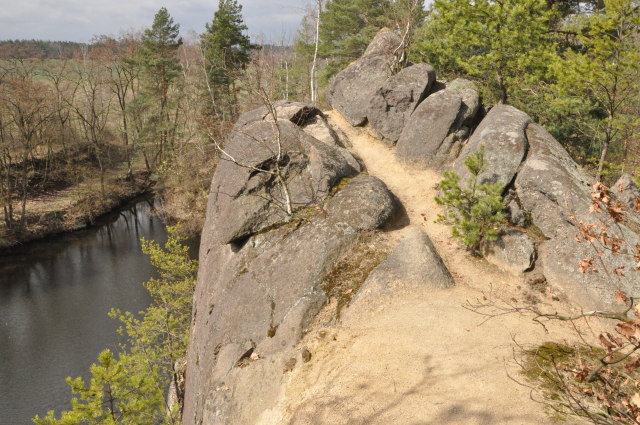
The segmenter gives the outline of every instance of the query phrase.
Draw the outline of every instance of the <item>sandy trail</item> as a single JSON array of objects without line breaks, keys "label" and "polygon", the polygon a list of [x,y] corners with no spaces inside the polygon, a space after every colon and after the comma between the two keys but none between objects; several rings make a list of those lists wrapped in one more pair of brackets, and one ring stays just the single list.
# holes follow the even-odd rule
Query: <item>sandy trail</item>
[{"label": "sandy trail", "polygon": [[[385,424],[429,425],[442,424],[546,424],[551,422],[542,405],[531,400],[529,389],[516,383],[510,376],[520,380],[519,368],[513,360],[514,340],[523,345],[539,344],[550,339],[557,340],[574,337],[564,324],[552,324],[549,334],[526,317],[511,315],[479,325],[484,318],[462,306],[468,301],[480,298],[492,289],[500,299],[521,299],[523,280],[506,274],[482,260],[472,257],[451,238],[449,226],[432,223],[441,210],[434,200],[436,183],[442,179],[437,172],[409,169],[396,160],[393,152],[368,135],[365,129],[353,128],[335,111],[328,116],[346,133],[353,145],[352,150],[363,160],[369,173],[383,180],[404,206],[411,225],[419,225],[428,233],[456,280],[455,289],[441,291],[425,290],[399,291],[375,304],[356,303],[348,309],[340,325],[311,332],[303,342],[313,354],[312,360],[293,373],[282,404],[264,416],[263,424]],[[405,231],[399,229],[393,240],[399,240]]]}]

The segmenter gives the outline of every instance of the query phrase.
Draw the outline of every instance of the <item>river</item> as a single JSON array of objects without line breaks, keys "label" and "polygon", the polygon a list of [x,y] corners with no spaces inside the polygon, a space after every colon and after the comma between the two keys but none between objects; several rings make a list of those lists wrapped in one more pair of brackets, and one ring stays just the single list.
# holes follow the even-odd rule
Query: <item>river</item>
[{"label": "river", "polygon": [[166,229],[160,219],[151,214],[153,207],[150,201],[141,201],[104,218],[98,226],[31,243],[0,255],[0,425],[27,425],[36,414],[44,415],[48,410],[65,410],[69,408],[71,395],[65,380],[67,376],[88,376],[88,368],[97,358],[98,353],[105,348],[116,349],[120,340],[116,332],[119,323],[106,315],[112,307],[135,312],[147,307],[150,300],[142,284],[153,274],[148,258],[141,253],[140,238],[152,239],[163,244],[167,237]]}]

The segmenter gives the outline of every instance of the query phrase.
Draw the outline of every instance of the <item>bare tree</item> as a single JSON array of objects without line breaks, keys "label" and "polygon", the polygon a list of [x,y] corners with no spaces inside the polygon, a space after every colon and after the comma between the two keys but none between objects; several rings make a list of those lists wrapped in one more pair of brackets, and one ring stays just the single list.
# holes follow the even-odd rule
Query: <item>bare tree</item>
[{"label": "bare tree", "polygon": [[413,40],[414,34],[416,29],[421,22],[424,15],[423,6],[424,8],[424,0],[398,0],[391,5],[394,9],[394,19],[396,27],[401,35],[401,42],[396,48],[394,52],[396,59],[394,68],[395,73],[407,65],[409,50]]},{"label": "bare tree", "polygon": [[323,4],[323,0],[316,0],[315,23],[314,53],[313,58],[311,70],[310,84],[311,96],[311,103],[316,106],[317,100],[318,83],[317,80],[317,64],[319,45],[319,41],[320,21],[322,10]]},{"label": "bare tree", "polygon": [[284,159],[288,153],[284,151],[282,140],[282,135],[278,118],[277,109],[263,88],[259,87],[256,92],[259,95],[268,111],[273,132],[274,154],[273,168],[263,168],[244,162],[228,152],[216,138],[210,138],[216,149],[220,152],[220,160],[229,161],[240,167],[249,169],[258,173],[269,175],[274,177],[281,191],[283,196],[282,200],[276,196],[272,196],[270,200],[286,213],[286,220],[291,219],[293,212],[292,201],[290,191],[285,177],[284,166]]},{"label": "bare tree", "polygon": [[[5,118],[2,121],[2,136],[5,170],[5,219],[8,228],[13,228],[15,224],[12,205],[14,196],[19,196],[21,207],[20,217],[17,231],[23,230],[26,222],[26,208],[30,182],[29,175],[33,168],[34,150],[43,143],[46,133],[45,128],[49,123],[53,114],[51,106],[51,94],[49,88],[34,78],[35,69],[31,63],[21,60],[10,61],[9,69],[0,91],[0,107]],[[19,167],[17,179],[19,183],[11,184],[13,167]],[[17,189],[18,193],[14,194],[12,189]],[[20,158],[14,162],[13,157]]]},{"label": "bare tree", "polygon": [[74,69],[76,77],[76,85],[74,89],[74,96],[69,106],[74,113],[85,138],[92,146],[100,171],[100,189],[103,196],[105,193],[105,175],[110,152],[107,142],[107,127],[112,105],[112,97],[109,90],[108,79],[104,68],[100,62],[89,58],[88,52],[84,50],[81,63]]},{"label": "bare tree", "polygon": [[105,36],[98,37],[93,43],[99,47],[94,55],[104,65],[110,92],[115,96],[119,110],[121,127],[120,131],[125,149],[128,168],[127,175],[130,180],[133,174],[133,160],[136,150],[136,137],[131,137],[134,129],[129,120],[130,111],[129,104],[134,101],[137,91],[139,68],[135,62],[135,55],[140,43],[138,38],[132,34],[126,34],[116,39]]}]

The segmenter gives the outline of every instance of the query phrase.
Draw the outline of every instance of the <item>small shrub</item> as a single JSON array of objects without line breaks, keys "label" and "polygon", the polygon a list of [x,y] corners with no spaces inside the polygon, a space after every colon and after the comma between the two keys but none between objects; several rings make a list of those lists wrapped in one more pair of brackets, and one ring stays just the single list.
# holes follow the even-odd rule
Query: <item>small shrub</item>
[{"label": "small shrub", "polygon": [[477,152],[468,156],[465,160],[465,165],[471,175],[461,188],[460,178],[455,172],[444,172],[444,178],[438,185],[438,189],[442,192],[441,196],[436,196],[435,201],[440,205],[445,206],[445,214],[438,216],[437,222],[445,222],[452,225],[452,235],[463,243],[466,248],[477,253],[483,240],[496,240],[499,232],[499,224],[504,218],[504,208],[502,200],[503,185],[498,183],[478,183],[479,176],[488,166],[484,158],[484,145]]}]

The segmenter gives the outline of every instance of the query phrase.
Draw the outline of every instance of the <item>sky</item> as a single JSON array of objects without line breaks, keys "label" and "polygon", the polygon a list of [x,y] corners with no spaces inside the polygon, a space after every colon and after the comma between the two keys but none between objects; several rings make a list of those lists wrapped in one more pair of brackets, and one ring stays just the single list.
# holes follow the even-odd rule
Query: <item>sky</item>
[{"label": "sky", "polygon": [[[88,42],[95,35],[116,35],[123,30],[138,30],[148,27],[152,24],[155,13],[162,7],[166,7],[176,23],[180,23],[181,35],[188,36],[190,32],[202,33],[206,22],[210,22],[217,7],[219,0],[0,0],[0,40],[15,39],[34,39]],[[253,41],[270,42],[280,44],[284,37],[285,44],[292,39],[304,13],[307,0],[238,0],[243,7],[243,15],[245,22],[249,28],[248,32]]]}]

